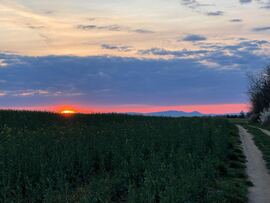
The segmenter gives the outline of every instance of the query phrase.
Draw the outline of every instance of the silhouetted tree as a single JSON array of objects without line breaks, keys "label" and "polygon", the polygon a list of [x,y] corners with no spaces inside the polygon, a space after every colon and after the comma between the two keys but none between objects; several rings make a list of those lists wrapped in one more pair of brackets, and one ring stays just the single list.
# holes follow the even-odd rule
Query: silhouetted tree
[{"label": "silhouetted tree", "polygon": [[238,117],[241,118],[245,118],[246,115],[245,114],[243,111],[241,111]]},{"label": "silhouetted tree", "polygon": [[250,84],[248,93],[249,93],[251,105],[252,106],[251,113],[252,120],[258,120],[261,112],[262,112],[270,107],[270,65],[269,65],[258,75],[249,75],[249,80]]}]

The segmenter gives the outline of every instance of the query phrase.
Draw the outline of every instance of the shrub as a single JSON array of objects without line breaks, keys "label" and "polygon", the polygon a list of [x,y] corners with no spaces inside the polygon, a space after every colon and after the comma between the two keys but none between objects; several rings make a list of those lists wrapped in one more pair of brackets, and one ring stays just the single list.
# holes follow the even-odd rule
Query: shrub
[{"label": "shrub", "polygon": [[251,110],[251,114],[252,120],[256,121],[260,120],[261,113],[264,114],[263,111],[269,109],[270,99],[270,65],[269,65],[258,75],[250,75],[249,80],[250,84],[248,93],[249,93],[250,100],[252,108]]},{"label": "shrub", "polygon": [[266,107],[260,114],[260,120],[261,124],[265,124],[264,125],[270,122],[270,108],[267,109]]}]

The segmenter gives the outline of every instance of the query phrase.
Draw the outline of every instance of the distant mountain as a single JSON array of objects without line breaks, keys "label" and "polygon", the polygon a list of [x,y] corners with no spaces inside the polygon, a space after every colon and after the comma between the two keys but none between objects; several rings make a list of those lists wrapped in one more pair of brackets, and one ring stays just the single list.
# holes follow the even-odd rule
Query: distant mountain
[{"label": "distant mountain", "polygon": [[133,115],[138,115],[153,116],[170,117],[196,117],[209,116],[196,111],[192,112],[176,111],[172,110],[170,111],[153,112],[149,113],[140,113],[130,112],[126,114]]},{"label": "distant mountain", "polygon": [[145,114],[145,115],[154,116],[172,117],[199,117],[204,116],[206,115],[202,114],[201,113],[196,111],[192,112],[176,111],[164,111],[160,112],[154,112]]}]

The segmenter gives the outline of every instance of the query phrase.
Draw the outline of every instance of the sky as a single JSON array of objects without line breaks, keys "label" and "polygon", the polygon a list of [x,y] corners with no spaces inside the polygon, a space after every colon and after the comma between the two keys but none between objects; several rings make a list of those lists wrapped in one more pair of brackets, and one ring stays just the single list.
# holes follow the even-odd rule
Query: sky
[{"label": "sky", "polygon": [[49,0],[45,1],[35,0],[0,0],[0,108],[51,110],[66,108],[73,108],[80,112],[147,112],[165,110],[199,111],[203,113],[235,113],[248,110],[247,82],[247,75],[261,71],[270,61],[270,0],[138,0],[134,1],[120,0]]}]

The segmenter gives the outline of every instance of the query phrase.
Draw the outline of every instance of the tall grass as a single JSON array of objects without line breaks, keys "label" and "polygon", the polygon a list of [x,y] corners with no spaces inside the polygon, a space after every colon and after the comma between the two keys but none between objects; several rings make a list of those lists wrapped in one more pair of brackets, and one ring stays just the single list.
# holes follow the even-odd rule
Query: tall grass
[{"label": "tall grass", "polygon": [[116,202],[230,202],[245,202],[245,182],[235,174],[235,168],[242,170],[243,166],[232,166],[230,157],[234,152],[237,139],[235,127],[224,120],[211,118],[161,118],[119,115],[76,115],[67,118],[56,114],[32,112],[26,112],[0,111],[0,194],[1,202],[93,202],[97,203]]},{"label": "tall grass", "polygon": [[263,157],[266,162],[267,167],[269,170],[270,172],[270,136],[267,135],[263,133],[260,129],[252,127],[253,126],[246,126],[246,127],[248,130],[254,137],[253,140],[254,138],[255,143],[261,151],[263,155]]}]

